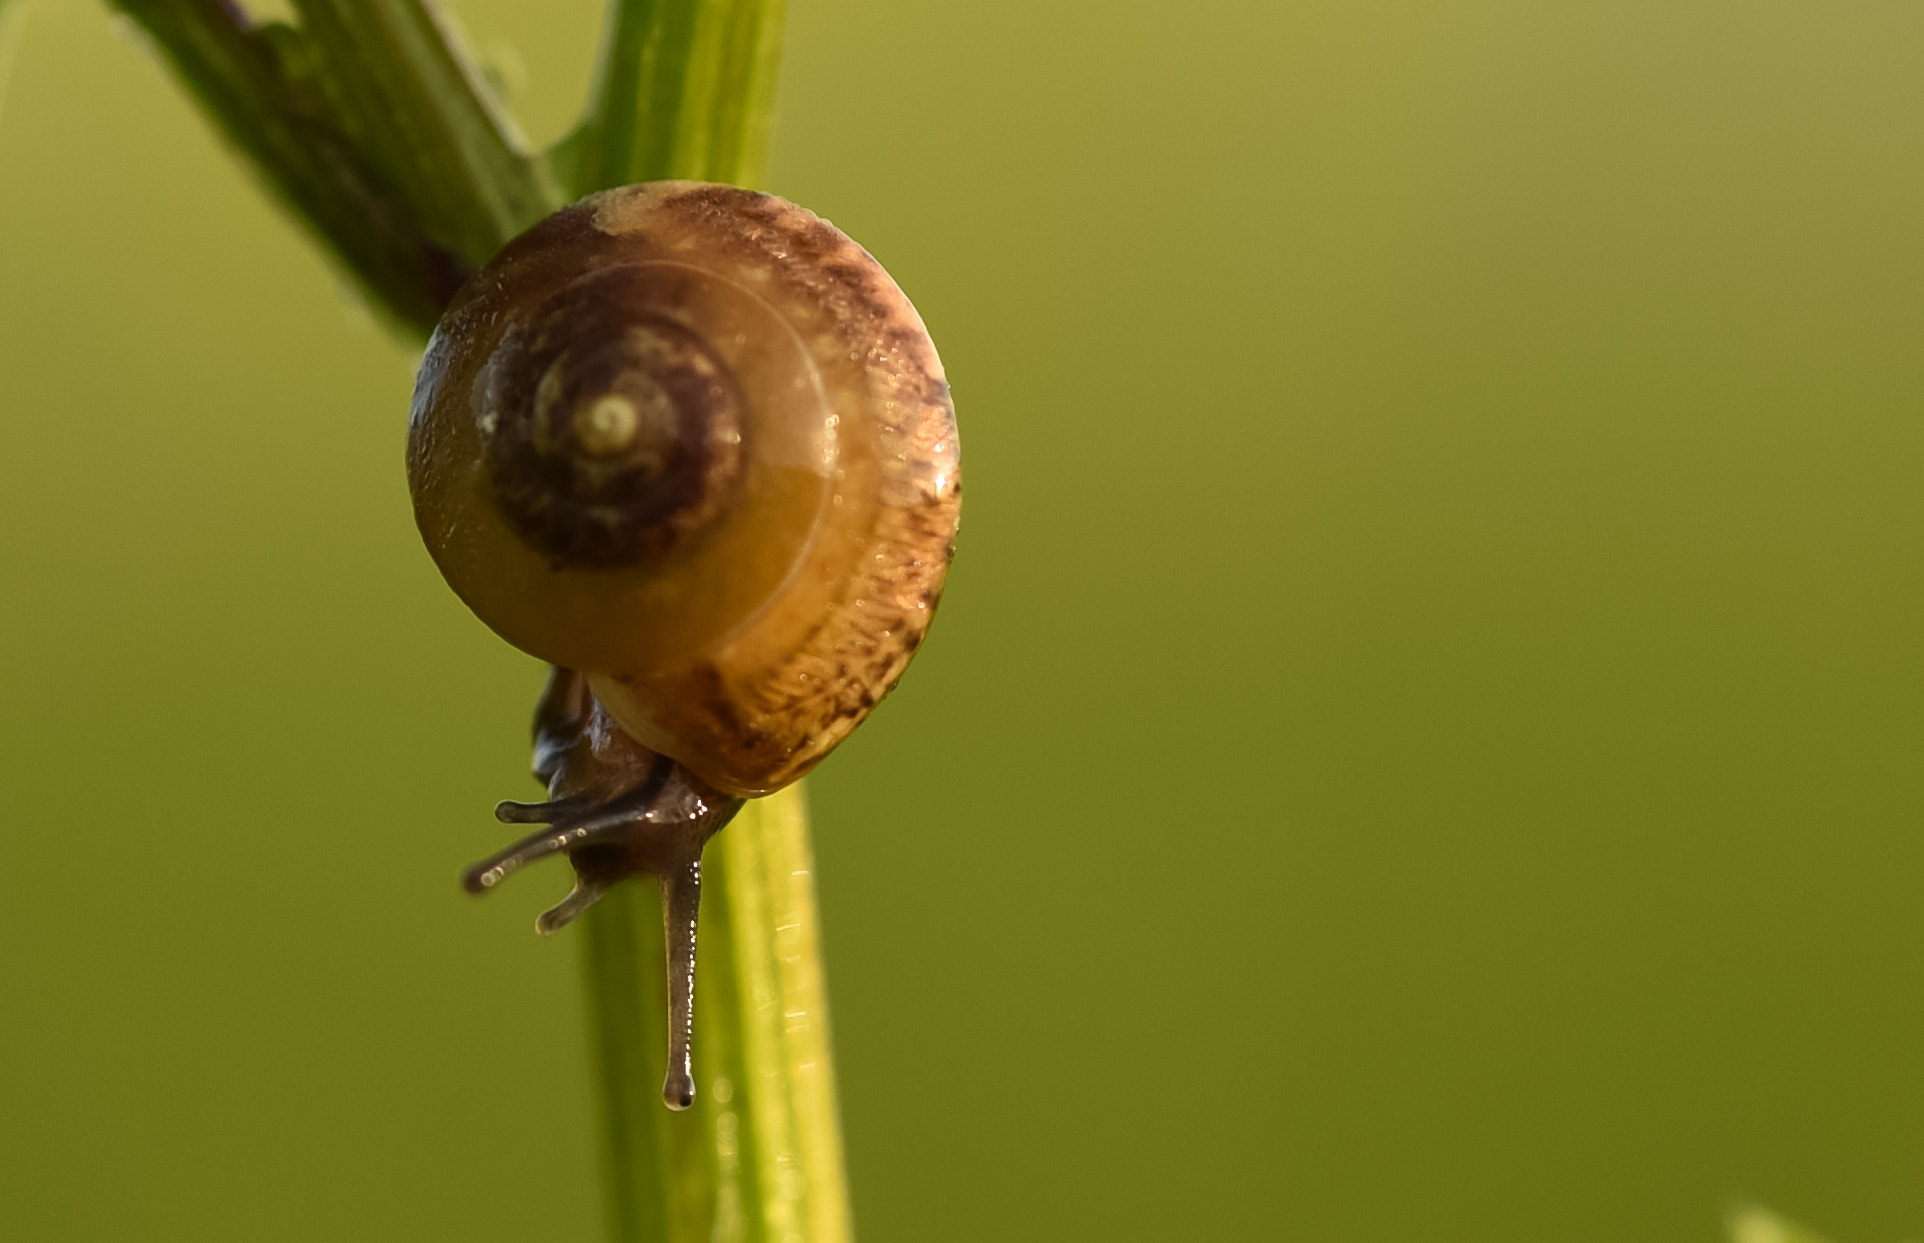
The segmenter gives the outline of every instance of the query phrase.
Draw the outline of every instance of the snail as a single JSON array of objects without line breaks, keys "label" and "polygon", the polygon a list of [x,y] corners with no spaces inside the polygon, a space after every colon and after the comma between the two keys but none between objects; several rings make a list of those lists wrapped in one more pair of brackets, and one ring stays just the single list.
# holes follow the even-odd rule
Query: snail
[{"label": "snail", "polygon": [[410,410],[407,471],[418,525],[434,562],[457,595],[501,638],[555,667],[535,711],[535,775],[548,786],[547,802],[497,806],[499,820],[545,826],[465,870],[463,885],[479,894],[533,860],[566,853],[577,875],[573,891],[536,923],[544,935],[573,919],[622,878],[647,873],[661,884],[668,937],[671,1047],[663,1097],[672,1109],[693,1102],[689,1049],[701,847],[751,798],[783,789],[819,763],[893,686],[926,634],[952,554],[961,497],[954,412],[940,362],[919,316],[885,271],[853,241],[808,211],[772,196],[700,182],[657,182],[596,193],[534,225],[474,274],[441,319],[422,362]]}]

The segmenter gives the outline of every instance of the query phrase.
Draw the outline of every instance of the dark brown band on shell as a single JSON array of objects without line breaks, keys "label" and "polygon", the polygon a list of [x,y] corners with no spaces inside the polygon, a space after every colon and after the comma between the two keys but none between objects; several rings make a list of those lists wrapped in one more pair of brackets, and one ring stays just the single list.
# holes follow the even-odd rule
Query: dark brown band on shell
[{"label": "dark brown band on shell", "polygon": [[684,541],[725,504],[741,473],[743,399],[728,369],[692,331],[647,309],[637,281],[678,279],[657,267],[643,278],[625,264],[599,270],[561,289],[523,325],[510,326],[482,376],[476,411],[487,467],[508,524],[557,568],[606,569],[656,560]]}]

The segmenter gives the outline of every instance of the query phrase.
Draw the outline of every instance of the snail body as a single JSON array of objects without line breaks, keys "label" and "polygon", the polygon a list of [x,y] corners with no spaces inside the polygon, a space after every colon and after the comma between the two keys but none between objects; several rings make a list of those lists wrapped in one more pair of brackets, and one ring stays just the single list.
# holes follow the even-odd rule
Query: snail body
[{"label": "snail body", "polygon": [[635,739],[737,797],[766,794],[797,779],[823,758],[894,684],[927,630],[953,548],[960,488],[953,409],[935,349],[909,301],[864,250],[811,213],[770,196],[704,183],[666,182],[606,191],[553,215],[510,244],[467,284],[431,341],[413,398],[407,459],[418,524],[444,577],[485,623],[521,650],[586,675],[597,699]]},{"label": "snail body", "polygon": [[926,634],[952,553],[961,502],[955,419],[940,362],[919,317],[895,283],[862,248],[813,214],[775,197],[703,182],[658,182],[597,193],[533,226],[472,276],[438,325],[424,358],[409,414],[408,473],[418,527],[443,577],[484,623],[513,645],[556,666],[535,712],[536,774],[548,787],[548,802],[497,806],[500,820],[546,826],[466,870],[463,884],[478,894],[537,858],[566,853],[578,877],[573,892],[537,922],[543,934],[557,930],[626,876],[652,874],[661,884],[668,927],[671,1051],[663,1098],[675,1109],[693,1101],[689,1054],[701,848],[748,799],[786,787],[822,760],[893,686]]}]

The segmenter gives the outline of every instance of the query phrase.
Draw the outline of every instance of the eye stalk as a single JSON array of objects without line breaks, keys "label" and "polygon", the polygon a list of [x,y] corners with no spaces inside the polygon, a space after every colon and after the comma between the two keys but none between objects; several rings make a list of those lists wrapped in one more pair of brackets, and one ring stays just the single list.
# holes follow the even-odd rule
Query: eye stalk
[{"label": "eye stalk", "polygon": [[502,638],[556,667],[536,711],[536,776],[548,786],[548,802],[498,806],[501,821],[545,826],[465,871],[464,886],[485,893],[526,864],[561,853],[572,862],[577,885],[537,926],[551,934],[625,877],[646,873],[662,884],[670,960],[671,1066],[663,1096],[676,1109],[693,1100],[687,1058],[702,847],[750,798],[784,788],[820,762],[892,688],[925,636],[941,593],[959,519],[960,472],[953,407],[936,349],[906,296],[863,249],[812,213],[771,196],[701,182],[661,182],[606,191],[556,213],[510,244],[469,280],[434,334],[415,385],[407,465],[417,521],[433,559],[455,592]]}]

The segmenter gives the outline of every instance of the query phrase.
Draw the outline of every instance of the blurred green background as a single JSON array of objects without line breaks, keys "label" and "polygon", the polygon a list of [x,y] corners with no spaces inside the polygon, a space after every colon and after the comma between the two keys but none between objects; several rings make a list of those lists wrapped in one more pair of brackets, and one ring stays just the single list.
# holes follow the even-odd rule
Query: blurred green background
[{"label": "blurred green background", "polygon": [[[811,783],[857,1229],[868,1239],[1706,1240],[1732,1197],[1754,1194],[1851,1243],[1924,1233],[1924,835],[1918,832],[1924,700],[1924,10],[1911,3],[1702,2],[793,0],[770,187],[833,218],[893,268],[941,343],[964,427],[970,508],[943,617],[905,686]],[[85,0],[36,0],[0,108],[0,1232],[27,1240],[584,1239],[600,1232],[574,944],[529,930],[565,879],[546,870],[482,903],[456,892],[455,869],[501,840],[491,803],[528,794],[526,716],[542,671],[492,638],[444,589],[412,532],[400,461],[412,359],[367,320],[145,53]],[[560,134],[583,97],[597,5],[464,0],[457,10],[540,142]]]}]

